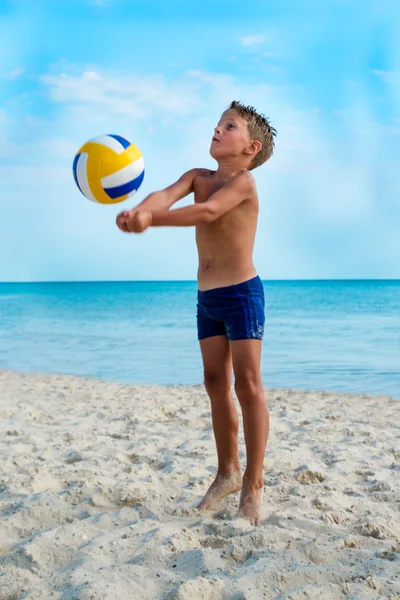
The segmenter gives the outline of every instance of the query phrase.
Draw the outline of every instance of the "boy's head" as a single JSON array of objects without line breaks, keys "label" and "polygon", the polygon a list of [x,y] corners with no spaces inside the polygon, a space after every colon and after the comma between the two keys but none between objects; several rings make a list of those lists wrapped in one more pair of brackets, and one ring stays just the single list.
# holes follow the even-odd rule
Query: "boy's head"
[{"label": "boy's head", "polygon": [[217,160],[242,156],[249,170],[256,168],[269,159],[273,152],[274,146],[274,138],[277,132],[270,124],[268,120],[264,115],[257,113],[253,107],[246,106],[237,101],[233,101],[228,109],[223,113],[215,131],[210,150],[210,154]]}]

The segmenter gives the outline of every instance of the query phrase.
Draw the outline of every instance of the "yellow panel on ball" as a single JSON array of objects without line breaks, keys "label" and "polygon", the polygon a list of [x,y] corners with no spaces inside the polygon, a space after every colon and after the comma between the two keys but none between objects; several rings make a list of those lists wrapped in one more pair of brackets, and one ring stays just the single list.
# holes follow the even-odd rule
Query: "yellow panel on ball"
[{"label": "yellow panel on ball", "polygon": [[110,203],[110,199],[105,192],[102,185],[101,180],[103,165],[101,158],[93,154],[89,153],[86,168],[86,172],[88,184],[91,191],[97,202],[102,204],[106,204]]}]

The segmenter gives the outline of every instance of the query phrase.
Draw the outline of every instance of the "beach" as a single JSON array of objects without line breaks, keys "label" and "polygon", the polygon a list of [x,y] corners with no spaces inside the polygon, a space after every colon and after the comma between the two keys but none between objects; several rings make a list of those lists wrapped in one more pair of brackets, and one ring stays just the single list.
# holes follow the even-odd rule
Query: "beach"
[{"label": "beach", "polygon": [[[400,599],[400,399],[387,396],[287,389],[265,389],[272,422],[266,454],[262,520],[257,528],[236,516],[239,493],[224,499],[211,511],[203,515],[195,509],[216,474],[216,457],[208,398],[202,385],[182,386],[130,385],[64,375],[23,374],[6,371],[0,372],[0,600],[35,600],[52,598],[62,600],[191,599],[266,600]],[[246,464],[241,426],[240,449],[242,468]]]}]

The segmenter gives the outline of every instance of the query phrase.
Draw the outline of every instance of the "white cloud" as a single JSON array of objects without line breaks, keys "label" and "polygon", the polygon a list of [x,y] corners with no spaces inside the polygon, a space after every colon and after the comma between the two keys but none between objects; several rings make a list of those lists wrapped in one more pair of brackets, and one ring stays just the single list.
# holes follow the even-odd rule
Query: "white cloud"
[{"label": "white cloud", "polygon": [[14,68],[8,75],[9,79],[15,79],[20,76],[24,73],[24,70],[21,68]]},{"label": "white cloud", "polygon": [[246,36],[241,39],[241,45],[244,46],[251,46],[264,43],[267,39],[266,36],[259,34],[255,34],[257,35],[252,35]]},{"label": "white cloud", "polygon": [[44,149],[48,153],[54,157],[64,158],[70,160],[77,150],[76,144],[68,140],[62,139],[49,139],[51,140],[46,140],[40,143],[40,147]]},{"label": "white cloud", "polygon": [[48,87],[51,100],[61,103],[95,107],[127,117],[133,120],[141,120],[161,112],[177,115],[188,114],[195,111],[199,104],[197,91],[192,81],[181,78],[175,81],[168,81],[161,75],[140,76],[136,75],[118,75],[106,72],[85,71],[80,75],[71,75],[64,73],[57,75],[46,75],[41,79]]},{"label": "white cloud", "polygon": [[372,72],[373,73],[380,79],[386,83],[397,83],[400,81],[398,73],[397,73],[393,71],[381,70],[373,69]]},{"label": "white cloud", "polygon": [[0,109],[0,126],[4,125],[8,122],[8,118],[6,112],[2,109]]}]

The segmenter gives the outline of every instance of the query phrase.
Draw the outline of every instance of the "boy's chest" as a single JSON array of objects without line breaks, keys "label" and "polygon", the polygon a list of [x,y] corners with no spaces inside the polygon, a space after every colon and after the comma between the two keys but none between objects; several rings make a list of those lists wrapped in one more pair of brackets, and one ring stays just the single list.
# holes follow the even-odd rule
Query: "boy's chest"
[{"label": "boy's chest", "polygon": [[213,194],[224,186],[226,182],[225,180],[216,181],[211,177],[197,177],[194,183],[193,189],[194,193],[194,199],[195,203],[199,203],[207,201]]}]

